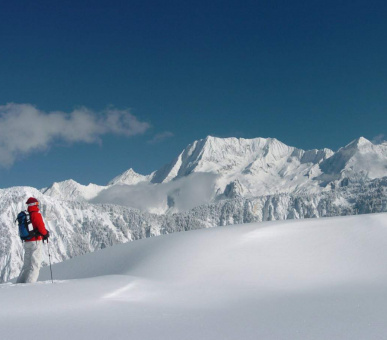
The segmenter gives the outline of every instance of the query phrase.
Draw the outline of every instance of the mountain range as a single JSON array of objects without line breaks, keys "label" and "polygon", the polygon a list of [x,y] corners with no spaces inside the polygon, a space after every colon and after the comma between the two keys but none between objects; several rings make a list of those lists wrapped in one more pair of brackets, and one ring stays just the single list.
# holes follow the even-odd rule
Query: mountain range
[{"label": "mountain range", "polygon": [[[148,175],[141,175],[130,169],[113,179],[105,187],[92,184],[85,186],[72,180],[56,183],[41,191],[46,195],[67,200],[87,201],[94,203],[110,203],[137,208],[143,211],[162,214],[186,211],[197,206],[235,197],[250,198],[281,193],[292,194],[317,194],[348,185],[351,182],[359,182],[387,176],[387,143],[375,144],[362,137],[352,142],[335,152],[329,149],[316,149],[307,151],[288,146],[273,138],[240,139],[234,138],[218,138],[210,136],[204,139],[196,141],[183,150],[171,163]],[[191,200],[192,204],[185,203]]]},{"label": "mountain range", "polygon": [[14,221],[18,212],[25,208],[24,203],[27,197],[35,195],[41,203],[43,215],[52,234],[53,261],[57,262],[113,245],[147,237],[179,231],[213,227],[239,223],[358,214],[387,211],[387,143],[375,144],[362,137],[335,151],[327,149],[305,151],[285,144],[273,138],[240,139],[210,137],[190,143],[171,163],[148,175],[141,175],[130,169],[113,179],[105,186],[93,184],[83,185],[72,180],[55,183],[47,188],[14,187],[0,190],[0,202],[4,208],[0,215],[0,281],[5,281],[18,274],[22,261],[22,248]]}]

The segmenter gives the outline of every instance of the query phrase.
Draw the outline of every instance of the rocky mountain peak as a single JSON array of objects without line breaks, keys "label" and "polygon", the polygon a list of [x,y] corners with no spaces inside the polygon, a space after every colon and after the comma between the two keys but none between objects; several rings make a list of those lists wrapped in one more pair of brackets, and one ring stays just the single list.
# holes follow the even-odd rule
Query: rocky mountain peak
[{"label": "rocky mountain peak", "polygon": [[144,182],[149,180],[149,176],[144,176],[135,172],[131,167],[130,169],[129,169],[113,179],[107,184],[110,185],[123,184],[130,185],[134,185],[140,182]]}]

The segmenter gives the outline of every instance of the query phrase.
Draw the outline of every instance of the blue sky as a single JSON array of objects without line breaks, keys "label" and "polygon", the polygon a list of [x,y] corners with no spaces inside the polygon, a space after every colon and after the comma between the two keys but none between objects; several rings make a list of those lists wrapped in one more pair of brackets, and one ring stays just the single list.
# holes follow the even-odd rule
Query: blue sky
[{"label": "blue sky", "polygon": [[[189,143],[209,135],[224,137],[274,137],[289,145],[305,149],[328,147],[334,150],[361,136],[371,139],[387,135],[387,20],[387,3],[383,1],[256,1],[115,1],[11,1],[0,6],[0,101],[1,111],[0,130],[8,131],[9,115],[17,116],[18,104],[26,104],[28,114],[34,106],[41,120],[56,112],[63,118],[55,130],[49,127],[41,133],[47,138],[35,145],[22,138],[18,149],[18,130],[7,139],[0,137],[0,147],[7,158],[0,167],[0,188],[23,184],[42,188],[53,182],[72,178],[84,184],[91,182],[102,184],[131,167],[138,172],[147,174],[173,159]],[[113,123],[102,130],[101,125],[112,110],[120,113],[122,119],[132,118],[143,127],[132,134],[118,129]],[[77,128],[81,136],[71,136],[71,114],[76,111],[86,113],[93,123],[93,134]],[[66,125],[67,135],[58,131]]]}]

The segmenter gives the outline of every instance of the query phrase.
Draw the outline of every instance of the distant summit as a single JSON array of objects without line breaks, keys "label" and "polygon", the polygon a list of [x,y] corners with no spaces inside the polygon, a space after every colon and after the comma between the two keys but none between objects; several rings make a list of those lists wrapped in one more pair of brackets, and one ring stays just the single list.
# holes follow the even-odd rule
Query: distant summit
[{"label": "distant summit", "polygon": [[380,178],[387,176],[387,143],[375,144],[363,137],[360,137],[339,150],[329,158],[323,162],[320,166],[323,173],[330,182],[334,181],[338,181],[344,178],[354,179],[360,176],[363,178],[371,179]]},{"label": "distant summit", "polygon": [[134,185],[143,182],[149,181],[149,176],[144,176],[137,173],[131,168],[130,169],[126,171],[109,182],[108,185],[124,184],[129,185]]},{"label": "distant summit", "polygon": [[105,187],[90,183],[90,184],[86,186],[79,183],[71,179],[65,181],[53,183],[49,188],[42,189],[41,191],[46,195],[66,200],[85,201],[92,199],[98,195]]}]

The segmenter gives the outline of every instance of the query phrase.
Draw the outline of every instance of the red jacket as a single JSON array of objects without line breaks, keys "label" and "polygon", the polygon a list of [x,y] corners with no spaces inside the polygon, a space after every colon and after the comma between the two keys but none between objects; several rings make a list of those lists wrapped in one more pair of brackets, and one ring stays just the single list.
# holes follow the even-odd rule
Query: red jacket
[{"label": "red jacket", "polygon": [[[30,215],[30,219],[33,227],[36,230],[42,235],[46,235],[47,231],[41,215],[39,211],[39,207],[37,205],[33,206],[28,206],[28,211]],[[31,238],[31,239],[25,241],[28,242],[42,240],[42,236],[39,235],[39,236]]]}]

